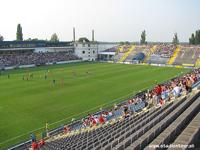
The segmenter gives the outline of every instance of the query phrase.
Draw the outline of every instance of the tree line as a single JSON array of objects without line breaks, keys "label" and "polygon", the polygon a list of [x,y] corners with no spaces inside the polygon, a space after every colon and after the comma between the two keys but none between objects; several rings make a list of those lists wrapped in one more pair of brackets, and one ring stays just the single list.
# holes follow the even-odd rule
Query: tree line
[{"label": "tree line", "polygon": [[200,44],[200,30],[196,30],[196,32],[194,33],[192,33],[191,37],[189,39],[189,44],[197,45]]},{"label": "tree line", "polygon": [[[37,38],[32,38],[34,39],[29,38],[24,40],[23,37],[22,27],[21,24],[18,24],[17,27],[16,37],[16,41],[39,41],[39,39]],[[49,41],[53,42],[59,42],[59,39],[57,34],[55,33],[53,34],[52,35]],[[4,38],[1,34],[0,37],[0,41],[4,41]],[[43,41],[48,41],[47,39]]]},{"label": "tree line", "polygon": [[[34,39],[29,38],[25,40],[23,39],[23,35],[22,28],[21,24],[18,24],[17,27],[16,37],[16,41],[36,41],[40,40],[38,38],[34,38]],[[200,30],[198,30],[194,33],[192,33],[191,37],[189,39],[189,44],[196,45],[200,44]],[[147,44],[146,35],[147,37],[146,32],[144,29],[141,34],[140,44]],[[57,34],[55,32],[51,37],[49,41],[54,42],[59,42],[59,39]],[[179,44],[179,41],[177,33],[174,33],[174,36],[172,40],[172,43],[176,45]],[[124,42],[120,42],[120,44],[130,44],[130,42],[126,41]],[[0,41],[4,41],[4,38],[1,34],[0,37]],[[47,39],[44,41],[48,41]]]},{"label": "tree line", "polygon": [[[146,32],[144,29],[141,34],[140,44],[143,45],[147,44],[146,36],[147,36]],[[172,40],[172,44],[177,45],[179,44],[178,34],[176,33],[175,32]],[[120,42],[120,45],[129,44],[131,43],[127,41],[124,42]]]}]

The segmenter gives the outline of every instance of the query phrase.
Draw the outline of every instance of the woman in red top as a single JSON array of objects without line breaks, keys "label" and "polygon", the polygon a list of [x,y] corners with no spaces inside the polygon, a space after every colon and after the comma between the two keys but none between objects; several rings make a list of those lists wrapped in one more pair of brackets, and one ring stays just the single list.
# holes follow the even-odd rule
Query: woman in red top
[{"label": "woman in red top", "polygon": [[39,145],[35,142],[32,142],[32,150],[37,150],[38,146]]},{"label": "woman in red top", "polygon": [[104,124],[105,120],[103,116],[101,115],[100,114],[99,120],[100,124]]}]

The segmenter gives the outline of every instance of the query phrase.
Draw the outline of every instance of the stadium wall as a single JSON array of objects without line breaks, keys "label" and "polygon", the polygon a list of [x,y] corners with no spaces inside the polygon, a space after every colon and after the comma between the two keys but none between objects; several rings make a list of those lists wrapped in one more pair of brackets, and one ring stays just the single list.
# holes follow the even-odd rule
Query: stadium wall
[{"label": "stadium wall", "polygon": [[73,53],[74,53],[74,47],[70,47],[72,46],[68,47],[48,47],[42,48],[44,47],[35,48],[34,52],[38,53],[41,52],[64,52],[69,51]]},{"label": "stadium wall", "polygon": [[162,64],[158,64],[150,63],[152,64],[144,63],[139,63],[125,62],[119,62],[117,63],[126,64],[131,64],[144,65],[156,66],[161,67],[170,67],[183,68],[190,68],[188,69],[192,68],[196,68],[198,67],[192,66],[186,66],[174,65]]},{"label": "stadium wall", "polygon": [[[16,69],[21,68],[19,69],[24,68],[29,68],[36,67],[36,65],[35,64],[31,64],[29,65],[15,66],[0,68],[0,69],[9,70]],[[72,60],[70,61],[64,61],[52,63],[47,63],[44,65],[48,65],[61,64],[67,64],[71,63],[82,62],[82,60]]]}]

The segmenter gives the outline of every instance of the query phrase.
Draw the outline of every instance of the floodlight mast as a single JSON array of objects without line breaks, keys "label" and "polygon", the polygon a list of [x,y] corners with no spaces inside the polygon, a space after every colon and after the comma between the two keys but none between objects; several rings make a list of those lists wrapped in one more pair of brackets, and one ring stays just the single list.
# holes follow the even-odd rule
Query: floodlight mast
[{"label": "floodlight mast", "polygon": [[73,27],[73,42],[75,43],[76,38],[75,35],[75,27]]}]

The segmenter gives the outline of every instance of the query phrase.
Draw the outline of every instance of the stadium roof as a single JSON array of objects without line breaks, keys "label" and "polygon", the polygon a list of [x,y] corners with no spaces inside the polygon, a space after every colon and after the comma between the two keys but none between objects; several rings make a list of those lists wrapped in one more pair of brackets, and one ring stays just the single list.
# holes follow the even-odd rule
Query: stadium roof
[{"label": "stadium roof", "polygon": [[36,41],[0,41],[0,49],[11,48],[27,48],[42,47],[60,47],[71,46],[71,43],[73,42],[53,42],[47,41],[40,40]]}]

